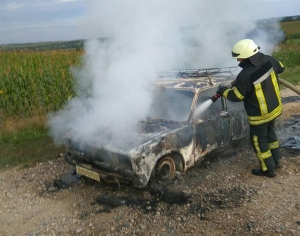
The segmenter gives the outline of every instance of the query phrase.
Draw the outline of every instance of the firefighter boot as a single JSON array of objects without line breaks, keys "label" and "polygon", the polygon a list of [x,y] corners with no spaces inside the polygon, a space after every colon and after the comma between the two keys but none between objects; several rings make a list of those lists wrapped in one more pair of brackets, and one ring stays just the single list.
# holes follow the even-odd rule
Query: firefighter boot
[{"label": "firefighter boot", "polygon": [[[274,170],[275,166],[275,162],[273,156],[270,156],[270,157],[262,159],[260,159],[260,163],[261,167],[260,169],[254,169],[252,170],[252,174],[259,176],[273,177],[275,176],[275,172]],[[266,169],[264,172],[263,169]]]},{"label": "firefighter boot", "polygon": [[271,178],[275,176],[275,174],[274,169],[265,171],[263,171],[260,169],[252,169],[252,174],[259,176],[264,176],[269,177]]},{"label": "firefighter boot", "polygon": [[275,162],[275,169],[280,169],[281,167],[280,162],[279,160],[281,159],[281,155],[280,150],[279,148],[274,148],[276,149],[270,149],[274,160]]}]

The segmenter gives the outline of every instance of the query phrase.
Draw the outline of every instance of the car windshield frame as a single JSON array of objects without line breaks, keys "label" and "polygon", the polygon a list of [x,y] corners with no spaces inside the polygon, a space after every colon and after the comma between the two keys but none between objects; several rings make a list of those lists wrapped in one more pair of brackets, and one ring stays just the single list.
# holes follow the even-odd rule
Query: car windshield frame
[{"label": "car windshield frame", "polygon": [[221,97],[214,102],[214,103],[206,105],[209,107],[200,109],[201,111],[202,109],[201,114],[197,114],[197,109],[201,107],[203,104],[205,107],[205,102],[209,100],[212,96],[216,94],[217,86],[213,86],[205,89],[201,89],[196,92],[194,106],[192,110],[192,119],[195,120],[201,119],[214,114],[217,112],[221,112],[227,110],[227,106],[225,98]]},{"label": "car windshield frame", "polygon": [[186,89],[170,87],[158,87],[156,91],[155,90],[154,100],[149,110],[148,119],[156,119],[177,122],[186,122],[190,120],[193,105],[196,93],[193,89]]}]

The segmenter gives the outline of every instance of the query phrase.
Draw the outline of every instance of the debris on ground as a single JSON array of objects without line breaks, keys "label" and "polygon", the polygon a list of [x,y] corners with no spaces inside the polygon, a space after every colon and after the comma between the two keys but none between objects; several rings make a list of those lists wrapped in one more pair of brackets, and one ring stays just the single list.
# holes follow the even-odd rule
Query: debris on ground
[{"label": "debris on ground", "polygon": [[300,136],[291,136],[293,137],[289,137],[286,142],[282,143],[281,146],[282,147],[294,149],[299,149],[300,151]]}]

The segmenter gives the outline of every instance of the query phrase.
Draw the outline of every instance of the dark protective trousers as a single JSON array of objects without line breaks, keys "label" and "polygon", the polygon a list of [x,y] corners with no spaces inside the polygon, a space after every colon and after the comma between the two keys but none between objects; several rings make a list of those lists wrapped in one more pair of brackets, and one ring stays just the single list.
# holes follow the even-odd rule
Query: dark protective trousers
[{"label": "dark protective trousers", "polygon": [[279,144],[276,133],[275,132],[275,119],[271,121],[270,122],[259,125],[250,125],[250,138],[252,146],[260,162],[261,168],[263,171],[272,170],[277,166],[279,165],[279,160],[281,157],[279,146]]}]

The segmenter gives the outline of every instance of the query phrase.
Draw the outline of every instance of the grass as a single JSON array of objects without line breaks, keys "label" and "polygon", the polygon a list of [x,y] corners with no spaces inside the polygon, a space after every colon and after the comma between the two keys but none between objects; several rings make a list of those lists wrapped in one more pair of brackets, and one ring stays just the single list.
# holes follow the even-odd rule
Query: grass
[{"label": "grass", "polygon": [[23,168],[32,166],[40,162],[44,162],[49,160],[56,159],[60,154],[64,152],[64,147],[58,147],[54,146],[52,139],[48,135],[48,131],[44,125],[46,119],[43,115],[42,117],[38,116],[39,117],[33,117],[29,119],[8,119],[0,121],[0,129],[1,127],[0,136],[0,170],[6,169],[10,169],[14,167]]},{"label": "grass", "polygon": [[279,75],[279,77],[295,85],[299,84],[300,82],[300,66],[295,66],[297,67],[288,68],[287,67],[283,73]]},{"label": "grass", "polygon": [[289,44],[300,44],[300,38],[289,38],[291,39],[287,39],[286,43]]},{"label": "grass", "polygon": [[0,136],[0,170],[7,169],[14,167],[23,168],[27,167],[32,166],[37,163],[55,159],[60,156],[58,155],[65,150],[63,147],[55,147],[51,139],[47,134],[48,130],[43,127],[27,127],[20,131],[15,131],[7,133],[2,132]]},{"label": "grass", "polygon": [[295,85],[299,84],[300,80],[300,44],[296,43],[289,43],[291,42],[284,44],[280,45],[280,46],[279,50],[274,52],[273,56],[284,64],[285,68],[284,72],[283,73],[279,75],[279,77]]}]

